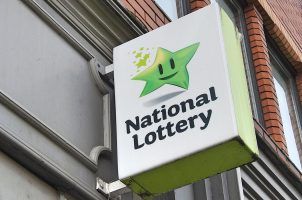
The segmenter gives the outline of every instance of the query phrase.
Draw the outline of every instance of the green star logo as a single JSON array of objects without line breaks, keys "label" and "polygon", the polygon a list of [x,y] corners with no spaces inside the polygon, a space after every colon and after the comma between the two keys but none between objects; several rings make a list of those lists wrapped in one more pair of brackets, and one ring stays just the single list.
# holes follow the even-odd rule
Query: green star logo
[{"label": "green star logo", "polygon": [[132,78],[132,80],[139,80],[146,81],[145,86],[140,96],[141,97],[146,95],[154,91],[162,86],[166,84],[177,86],[181,88],[188,89],[189,85],[189,75],[187,69],[187,65],[190,61],[199,47],[199,43],[196,43],[189,46],[179,50],[175,52],[172,52],[166,49],[159,47],[157,51],[154,63],[149,67],[137,75]]}]

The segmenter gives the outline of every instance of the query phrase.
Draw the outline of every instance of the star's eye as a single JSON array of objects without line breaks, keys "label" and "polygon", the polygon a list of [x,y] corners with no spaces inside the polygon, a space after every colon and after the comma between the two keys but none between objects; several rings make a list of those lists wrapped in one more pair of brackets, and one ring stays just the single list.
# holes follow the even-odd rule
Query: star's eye
[{"label": "star's eye", "polygon": [[161,64],[158,65],[159,72],[162,76],[163,73],[163,68]]},{"label": "star's eye", "polygon": [[175,67],[175,63],[172,57],[170,60],[170,62],[171,68],[174,69]]}]

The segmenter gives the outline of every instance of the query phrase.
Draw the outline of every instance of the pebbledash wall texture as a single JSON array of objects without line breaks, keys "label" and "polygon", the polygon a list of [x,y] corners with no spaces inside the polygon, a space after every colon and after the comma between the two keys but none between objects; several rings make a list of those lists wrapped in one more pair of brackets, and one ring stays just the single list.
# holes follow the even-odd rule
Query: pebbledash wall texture
[{"label": "pebbledash wall texture", "polygon": [[[245,20],[246,25],[250,51],[252,58],[259,97],[263,116],[264,124],[260,125],[259,121],[255,120],[255,127],[257,131],[258,137],[262,138],[270,147],[278,157],[291,171],[301,182],[302,180],[302,173],[294,167],[288,156],[288,152],[282,122],[276,91],[273,79],[271,62],[265,32],[272,38],[277,45],[279,49],[295,70],[295,76],[299,99],[302,104],[302,65],[301,61],[302,57],[302,0],[290,0],[286,1],[280,0],[249,0],[244,8]],[[122,0],[122,5],[142,23],[146,26],[148,31],[155,29],[165,24],[170,22],[170,20],[153,0]],[[210,0],[188,0],[188,6],[191,12],[201,9],[211,3]],[[296,137],[298,152],[302,155],[301,137]]]}]

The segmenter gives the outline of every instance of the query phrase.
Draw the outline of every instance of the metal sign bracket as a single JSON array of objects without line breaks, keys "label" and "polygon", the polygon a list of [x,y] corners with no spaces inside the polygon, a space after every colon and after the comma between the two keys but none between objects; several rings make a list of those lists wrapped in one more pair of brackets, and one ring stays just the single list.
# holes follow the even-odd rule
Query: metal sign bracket
[{"label": "metal sign bracket", "polygon": [[[104,129],[103,133],[104,137],[104,142],[103,146],[97,146],[92,149],[90,153],[90,157],[97,166],[99,157],[104,153],[112,151],[111,142],[111,123],[110,117],[111,119],[110,110],[110,101],[112,90],[108,85],[105,80],[102,79],[102,75],[103,76],[110,73],[114,70],[113,64],[105,66],[100,63],[96,58],[92,58],[89,63],[90,65],[90,70],[93,78],[103,97],[103,119]],[[108,197],[109,199],[116,200],[120,199],[120,195],[125,193],[132,192],[129,188],[119,180],[111,183],[108,183],[99,178],[96,178],[96,190],[101,193]]]},{"label": "metal sign bracket", "polygon": [[116,200],[120,199],[120,195],[123,194],[131,192],[131,190],[124,184],[119,180],[116,181],[111,183],[108,183],[99,178],[97,178],[96,181],[96,190],[100,192],[106,196],[111,199]]}]

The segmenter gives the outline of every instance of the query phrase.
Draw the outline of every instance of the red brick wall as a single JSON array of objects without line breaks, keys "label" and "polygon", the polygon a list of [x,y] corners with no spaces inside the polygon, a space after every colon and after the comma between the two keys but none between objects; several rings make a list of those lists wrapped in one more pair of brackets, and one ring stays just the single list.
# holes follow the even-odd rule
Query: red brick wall
[{"label": "red brick wall", "polygon": [[287,152],[286,142],[285,140],[280,112],[274,84],[268,51],[267,45],[264,33],[263,20],[260,14],[255,7],[252,5],[245,9],[245,15],[249,38],[253,61],[260,98],[262,108],[265,122],[265,127],[267,131],[271,137],[284,152]]},{"label": "red brick wall", "polygon": [[122,5],[137,17],[140,22],[144,24],[149,31],[157,28],[165,24],[170,22],[170,21],[162,11],[156,4],[153,0],[122,0]]},{"label": "red brick wall", "polygon": [[[264,10],[260,8],[261,10],[261,15],[262,15],[264,19],[265,27],[270,35],[276,43],[281,51],[293,66],[297,69],[302,69],[302,63],[296,61],[299,61],[299,57],[297,53],[287,40],[285,35],[283,31],[285,31],[285,29],[282,31],[273,20],[273,19],[270,18]],[[282,15],[279,16],[279,12],[277,10],[278,15],[276,16],[281,17]]]},{"label": "red brick wall", "polygon": [[[138,19],[141,23],[145,25],[148,30],[153,30],[165,24],[170,22],[169,18],[165,15],[163,11],[158,7],[154,0],[122,0],[122,5]],[[194,11],[204,7],[210,4],[210,0],[188,0],[190,5],[191,11]]]},{"label": "red brick wall", "polygon": [[301,51],[302,51],[302,1],[300,0],[269,0],[271,1],[267,1],[267,2],[277,14],[280,20],[281,20],[288,30],[290,34],[296,41],[299,46]]}]

